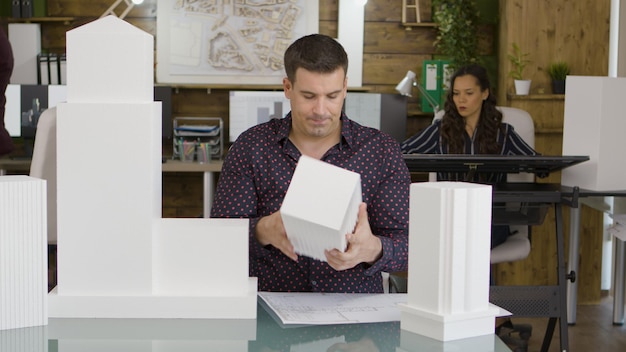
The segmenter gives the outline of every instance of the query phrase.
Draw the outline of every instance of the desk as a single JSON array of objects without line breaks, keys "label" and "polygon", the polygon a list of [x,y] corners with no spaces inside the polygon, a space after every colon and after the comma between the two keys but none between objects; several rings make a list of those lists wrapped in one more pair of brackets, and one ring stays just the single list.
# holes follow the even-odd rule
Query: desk
[{"label": "desk", "polygon": [[[626,256],[626,243],[614,237],[614,246],[613,261],[614,265],[613,284],[613,324],[618,325],[623,325],[624,321],[624,310],[625,286],[626,264],[625,260]],[[568,260],[568,267],[567,271],[577,273],[579,266],[580,222],[580,212],[581,210],[579,206],[572,206],[570,212],[570,226]],[[600,211],[612,213],[614,209],[611,205],[604,203],[604,197],[619,197],[623,199],[626,197],[626,191],[594,191],[583,189],[579,189],[579,197],[588,205]],[[576,313],[577,291],[578,281],[576,280],[567,284],[567,313],[568,323],[572,325],[576,323]],[[623,213],[625,209],[620,209],[619,212]]]},{"label": "desk", "polygon": [[[245,320],[139,319],[50,319],[48,326],[0,331],[0,347],[8,351],[42,351],[47,350],[51,352],[84,351],[150,351],[173,352],[223,351],[326,351],[330,345],[341,341],[365,344],[356,351],[370,351],[373,343],[380,351],[393,352],[443,351],[444,343],[402,330],[399,322],[298,327],[283,328],[274,321],[259,304],[257,319]],[[445,350],[462,350],[475,352],[488,351],[502,352],[511,350],[494,334],[481,337],[448,342]],[[363,338],[369,337],[371,342]]]},{"label": "desk", "polygon": [[[564,242],[562,212],[562,204],[577,206],[578,196],[578,189],[562,187],[558,184],[542,183],[506,183],[494,185],[492,201],[496,203],[516,202],[540,204],[553,204],[555,208],[555,216],[557,259],[557,285],[539,286],[491,286],[490,291],[490,301],[512,312],[514,316],[539,317],[548,317],[549,321],[541,350],[547,352],[558,318],[559,322],[560,351],[569,351],[568,338],[566,303],[567,294],[566,281],[571,278],[565,272]],[[530,172],[540,174],[547,174],[589,160],[587,156],[510,156],[488,155],[414,155],[403,155],[410,172],[455,172],[466,173],[471,176],[475,172],[486,172],[509,173]],[[494,211],[494,223],[507,223],[506,219],[496,220]]]},{"label": "desk", "polygon": [[177,160],[168,160],[162,164],[162,172],[203,172],[203,214],[205,218],[210,217],[211,206],[214,198],[214,174],[221,172],[223,161],[221,160],[213,160],[208,163],[184,162]]},{"label": "desk", "polygon": [[[203,172],[203,214],[206,219],[210,216],[210,211],[214,195],[214,174],[221,172],[223,160],[213,160],[208,163],[184,162],[169,159],[162,164],[162,172]],[[31,159],[22,159],[16,160],[8,158],[0,158],[0,176],[5,175],[7,171],[23,173],[29,174]]]},{"label": "desk", "polygon": [[29,174],[31,159],[18,159],[4,158],[0,158],[0,176],[5,175],[7,171],[11,171]]}]

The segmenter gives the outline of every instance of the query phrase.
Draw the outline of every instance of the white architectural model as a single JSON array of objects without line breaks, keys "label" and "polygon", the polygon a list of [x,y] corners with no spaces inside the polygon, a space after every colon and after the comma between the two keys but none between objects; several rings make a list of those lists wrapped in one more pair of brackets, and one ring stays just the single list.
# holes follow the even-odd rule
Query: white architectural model
[{"label": "white architectural model", "polygon": [[[0,331],[5,330],[44,325],[48,324],[47,289],[47,252],[46,181],[26,176],[0,176]],[[4,345],[7,340],[3,340],[0,333],[0,351],[12,351],[16,350]]]},{"label": "white architectural model", "polygon": [[359,206],[362,201],[361,182],[360,174],[339,167],[307,156],[302,155],[299,160],[281,207],[281,216],[287,235],[297,253],[326,262],[325,250],[338,249],[343,252],[347,247],[346,234],[353,232],[357,219]]},{"label": "white architectural model", "polygon": [[458,182],[427,182],[412,184],[410,193],[408,304],[401,306],[401,329],[442,341],[447,341],[492,334],[494,333],[495,317],[499,312],[499,308],[489,303],[489,267],[492,197],[491,186]]},{"label": "white architectural model", "polygon": [[67,102],[57,105],[58,191],[58,285],[49,295],[49,317],[140,318],[256,318],[256,278],[248,278],[248,221],[243,219],[161,219],[161,104],[153,102],[153,37],[114,16],[109,16],[67,32],[68,92]]}]

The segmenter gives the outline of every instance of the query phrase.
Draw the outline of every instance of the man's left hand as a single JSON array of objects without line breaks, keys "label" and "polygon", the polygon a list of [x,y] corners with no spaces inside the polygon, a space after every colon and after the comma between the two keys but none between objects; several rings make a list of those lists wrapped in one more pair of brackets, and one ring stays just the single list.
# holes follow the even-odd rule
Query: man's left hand
[{"label": "man's left hand", "polygon": [[346,235],[348,245],[346,251],[342,253],[339,249],[327,250],[325,252],[329,265],[338,271],[349,269],[363,262],[372,264],[382,256],[382,244],[380,239],[372,233],[368,219],[366,203],[360,203],[357,221],[354,232]]}]

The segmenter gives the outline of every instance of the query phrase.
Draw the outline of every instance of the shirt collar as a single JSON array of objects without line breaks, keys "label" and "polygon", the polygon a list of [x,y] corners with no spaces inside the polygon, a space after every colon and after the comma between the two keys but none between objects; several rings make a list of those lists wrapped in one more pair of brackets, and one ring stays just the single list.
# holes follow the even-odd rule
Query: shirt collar
[{"label": "shirt collar", "polygon": [[[342,137],[338,147],[339,147],[340,151],[343,148],[344,144],[348,147],[352,147],[354,143],[354,138],[352,130],[352,126],[353,122],[342,111],[341,120],[342,124],[341,131],[341,135]],[[277,142],[283,143],[288,140],[289,133],[291,128],[292,120],[291,111],[285,117],[278,122],[278,127],[276,135]]]}]

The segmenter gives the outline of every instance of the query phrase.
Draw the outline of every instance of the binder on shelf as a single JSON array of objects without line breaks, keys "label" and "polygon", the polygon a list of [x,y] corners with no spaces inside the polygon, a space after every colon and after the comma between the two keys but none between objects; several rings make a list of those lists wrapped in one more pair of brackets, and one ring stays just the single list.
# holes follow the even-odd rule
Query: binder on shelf
[{"label": "binder on shelf", "polygon": [[[450,72],[449,71],[449,61],[445,60],[426,60],[423,65],[422,80],[422,85],[428,94],[435,99],[441,109],[445,100],[445,96],[448,86]],[[422,112],[434,112],[434,108],[425,96],[421,96]]]},{"label": "binder on shelf", "polygon": [[38,63],[37,70],[38,75],[37,80],[37,84],[43,85],[66,84],[66,54],[42,53],[37,56]]},{"label": "binder on shelf", "polygon": [[32,12],[33,17],[46,17],[47,15],[47,1],[45,0],[30,0],[32,3],[33,14]]},{"label": "binder on shelf", "polygon": [[21,1],[23,0],[11,0],[11,16],[14,18],[20,18],[22,17],[21,12]]},{"label": "binder on shelf", "polygon": [[21,17],[24,18],[28,18],[33,17],[33,12],[32,1],[30,0],[21,0]]}]

